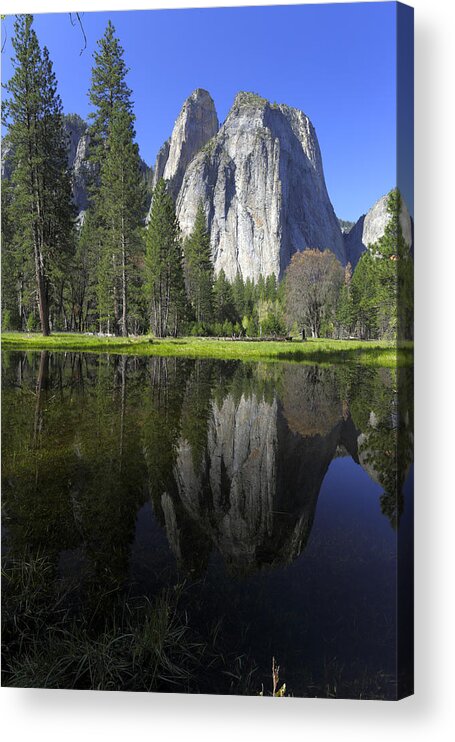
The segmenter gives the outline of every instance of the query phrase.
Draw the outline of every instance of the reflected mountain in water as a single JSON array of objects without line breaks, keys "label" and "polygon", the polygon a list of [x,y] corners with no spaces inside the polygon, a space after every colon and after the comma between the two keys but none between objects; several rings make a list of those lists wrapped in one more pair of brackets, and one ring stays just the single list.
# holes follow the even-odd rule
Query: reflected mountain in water
[{"label": "reflected mountain in water", "polygon": [[412,451],[412,427],[409,420],[396,418],[398,377],[388,370],[328,368],[308,366],[152,358],[102,357],[46,353],[4,355],[2,368],[4,395],[3,411],[9,435],[3,437],[5,517],[11,548],[24,542],[54,554],[71,551],[83,554],[98,575],[108,570],[116,581],[126,573],[136,526],[136,513],[149,498],[181,570],[191,574],[204,574],[213,551],[220,553],[230,573],[240,575],[291,563],[303,552],[309,538],[323,481],[332,459],[348,455],[382,486],[381,507],[396,528],[402,508],[400,489]]},{"label": "reflected mountain in water", "polygon": [[[368,441],[377,427],[378,419],[373,411],[369,414],[365,433],[357,428],[350,412],[348,399],[340,394],[340,381],[336,372],[328,369],[290,366],[280,370],[275,391],[256,389],[244,367],[238,367],[231,382],[233,389],[208,400],[199,411],[198,424],[199,436],[194,442],[183,434],[174,445],[173,476],[155,504],[165,526],[169,542],[181,568],[188,572],[203,574],[213,549],[220,553],[229,570],[235,574],[250,573],[264,567],[274,567],[291,563],[304,549],[310,534],[322,483],[332,459],[346,454],[363,467],[372,479],[380,484],[384,473],[376,470],[377,451],[369,450]],[[194,402],[194,380],[189,379],[186,395]],[[383,467],[390,466],[387,452]],[[198,360],[193,375],[198,375]],[[206,377],[206,391],[211,387]]]}]

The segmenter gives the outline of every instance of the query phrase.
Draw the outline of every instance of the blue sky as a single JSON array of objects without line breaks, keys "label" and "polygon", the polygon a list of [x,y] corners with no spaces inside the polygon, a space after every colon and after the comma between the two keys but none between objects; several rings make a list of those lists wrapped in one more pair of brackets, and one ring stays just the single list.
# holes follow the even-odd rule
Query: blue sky
[{"label": "blue sky", "polygon": [[[86,118],[90,109],[87,94],[96,40],[102,36],[108,19],[112,20],[125,51],[126,62],[129,67],[128,84],[133,89],[137,137],[142,157],[151,165],[160,146],[169,136],[184,99],[198,86],[207,89],[214,99],[220,121],[224,120],[238,90],[254,91],[271,100],[299,107],[310,117],[316,129],[321,149],[328,192],[339,218],[355,220],[395,184],[396,132],[396,55],[395,2],[343,4],[85,13],[83,19],[88,45],[81,56],[82,37],[79,29],[71,26],[68,13],[35,15],[35,27],[41,44],[48,46],[58,81],[65,112],[75,112]],[[9,39],[2,57],[2,81],[11,75],[11,43]],[[12,33],[12,17],[6,20],[9,38]]]}]

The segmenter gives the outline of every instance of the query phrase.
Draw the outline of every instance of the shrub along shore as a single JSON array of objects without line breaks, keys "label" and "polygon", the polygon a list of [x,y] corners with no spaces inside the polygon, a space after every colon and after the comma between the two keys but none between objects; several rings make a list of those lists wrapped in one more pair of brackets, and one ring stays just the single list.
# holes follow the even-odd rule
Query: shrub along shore
[{"label": "shrub along shore", "polygon": [[150,336],[128,337],[112,337],[71,333],[57,333],[44,337],[38,334],[14,333],[2,333],[2,350],[31,351],[49,350],[58,351],[124,354],[142,356],[162,356],[252,361],[320,363],[336,364],[341,363],[351,363],[392,368],[413,365],[413,344],[408,342],[398,349],[397,343],[386,341],[335,340],[331,339],[309,339],[303,342],[300,339],[263,341],[205,337],[155,338]]}]

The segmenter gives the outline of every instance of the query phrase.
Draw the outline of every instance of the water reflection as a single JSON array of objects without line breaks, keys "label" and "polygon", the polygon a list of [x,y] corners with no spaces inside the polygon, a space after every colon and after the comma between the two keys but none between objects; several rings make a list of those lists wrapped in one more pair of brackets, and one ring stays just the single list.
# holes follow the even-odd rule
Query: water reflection
[{"label": "water reflection", "polygon": [[293,562],[304,549],[310,534],[320,489],[330,463],[339,456],[350,456],[383,490],[380,501],[382,511],[396,529],[402,509],[401,486],[412,451],[412,427],[405,407],[402,421],[397,417],[397,373],[387,370],[325,368],[296,365],[247,365],[239,363],[158,358],[98,357],[43,352],[39,354],[3,354],[3,453],[4,497],[9,549],[26,544],[54,553],[82,546],[91,567],[117,579],[126,572],[137,511],[150,497],[155,514],[166,530],[167,538],[180,568],[189,573],[202,574],[214,549],[221,554],[230,571],[238,575]]},{"label": "water reflection", "polygon": [[[188,609],[204,642],[209,634],[204,621],[226,620],[223,637],[235,657],[251,653],[265,680],[272,655],[277,653],[295,695],[311,694],[335,681],[326,675],[334,656],[352,664],[352,682],[363,672],[375,689],[349,685],[346,696],[370,693],[383,697],[394,695],[384,670],[393,674],[396,660],[396,533],[404,512],[403,485],[412,457],[411,372],[357,367],[331,367],[109,356],[46,352],[2,354],[3,548],[7,560],[46,556],[46,579],[59,606],[63,580],[77,585],[78,597],[70,611],[82,611],[84,626],[106,632],[100,618],[113,616],[112,596],[122,589],[129,595],[155,596],[184,579],[194,587],[197,607]],[[191,688],[213,692],[230,692],[222,669],[215,677],[202,672]],[[15,651],[16,612],[13,606],[7,635]],[[146,689],[149,685],[135,680],[135,689]],[[92,687],[85,676],[78,687]],[[247,638],[245,626],[255,629]],[[31,684],[39,684],[35,670]]]}]

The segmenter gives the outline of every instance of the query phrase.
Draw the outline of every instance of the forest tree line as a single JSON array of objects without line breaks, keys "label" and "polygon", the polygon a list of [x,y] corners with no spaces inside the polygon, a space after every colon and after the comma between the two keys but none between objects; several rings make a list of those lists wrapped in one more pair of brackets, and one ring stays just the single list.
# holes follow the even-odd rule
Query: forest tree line
[{"label": "forest tree line", "polygon": [[182,240],[173,200],[163,179],[156,184],[147,225],[145,221],[149,197],[135,137],[132,92],[126,83],[127,71],[123,50],[110,21],[96,48],[89,95],[92,110],[89,116],[90,203],[81,226],[77,224],[72,197],[62,105],[48,50],[40,47],[31,15],[16,17],[13,41],[14,73],[5,86],[7,93],[3,111],[12,158],[12,176],[2,181],[2,330],[51,331],[97,332],[124,336],[152,332],[158,337],[182,335],[255,336],[303,333],[310,336],[376,338],[409,337],[412,332],[412,260],[400,228],[400,193],[394,189],[388,199],[390,218],[383,237],[363,254],[353,272],[349,264],[344,269],[330,250],[309,249],[295,253],[281,281],[272,275],[253,281],[239,275],[230,283],[222,270],[215,274],[205,213],[200,203],[191,235]]}]

